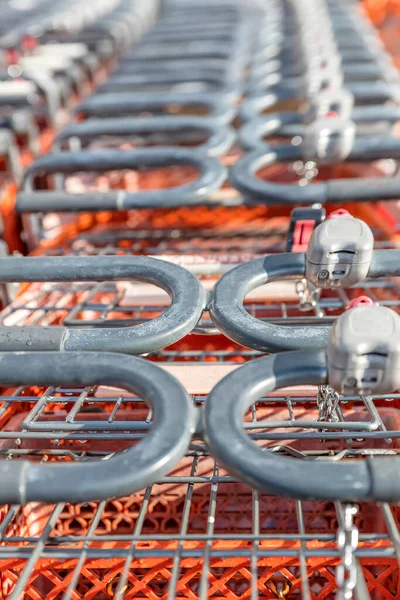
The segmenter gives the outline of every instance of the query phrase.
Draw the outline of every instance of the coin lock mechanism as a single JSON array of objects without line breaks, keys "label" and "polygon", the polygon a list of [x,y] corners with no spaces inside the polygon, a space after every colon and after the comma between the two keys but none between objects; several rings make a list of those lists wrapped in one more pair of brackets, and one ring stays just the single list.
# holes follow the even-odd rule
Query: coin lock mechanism
[{"label": "coin lock mechanism", "polygon": [[342,211],[317,226],[311,236],[306,254],[306,279],[320,288],[326,289],[338,287],[350,287],[365,279],[368,273],[373,251],[374,241],[373,233],[367,224],[361,220],[353,217],[348,213]]},{"label": "coin lock mechanism", "polygon": [[316,162],[318,165],[338,163],[345,161],[352,152],[355,140],[356,132],[356,125],[351,119],[347,119],[340,116],[327,116],[316,120],[315,122],[308,124],[305,128],[302,145],[303,160]]},{"label": "coin lock mechanism", "polygon": [[383,394],[392,392],[400,387],[400,316],[391,309],[377,305],[353,307],[339,316],[333,325],[327,351],[329,384],[338,392],[348,395]]}]

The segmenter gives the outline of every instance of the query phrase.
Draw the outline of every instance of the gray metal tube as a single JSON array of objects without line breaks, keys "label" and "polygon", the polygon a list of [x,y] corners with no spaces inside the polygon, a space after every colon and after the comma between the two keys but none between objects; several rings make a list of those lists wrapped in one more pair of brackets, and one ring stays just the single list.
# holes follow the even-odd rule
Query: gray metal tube
[{"label": "gray metal tube", "polygon": [[39,464],[24,460],[12,461],[0,461],[0,503],[23,504],[27,502],[85,502],[129,495],[153,483],[168,472],[186,454],[195,426],[195,411],[191,399],[176,379],[156,365],[142,359],[108,353],[73,353],[67,356],[56,353],[22,353],[0,353],[0,384],[6,386],[11,385],[60,386],[109,385],[124,389],[144,399],[152,409],[154,420],[148,434],[139,444],[113,455],[106,460]]},{"label": "gray metal tube", "polygon": [[[303,159],[302,147],[288,144],[282,144],[277,146],[269,147],[265,150],[257,150],[247,153],[232,166],[230,170],[229,178],[233,186],[239,190],[250,202],[269,204],[309,204],[318,203],[322,204],[391,199],[397,199],[400,195],[400,178],[394,177],[360,178],[336,179],[319,182],[302,187],[296,183],[290,184],[273,182],[259,179],[256,174],[262,167]],[[386,136],[356,138],[351,152],[344,162],[359,161],[371,161],[386,158],[400,159],[400,142],[398,138]]]},{"label": "gray metal tube", "polygon": [[124,139],[129,139],[129,136],[138,136],[162,138],[164,141],[158,144],[159,146],[172,147],[179,145],[179,139],[196,141],[196,136],[206,136],[205,141],[195,147],[196,150],[204,152],[210,156],[219,156],[229,151],[235,141],[235,133],[232,128],[219,124],[213,120],[203,117],[158,116],[148,117],[122,117],[103,119],[91,119],[78,123],[69,124],[58,134],[53,144],[53,149],[58,150],[64,146],[65,142],[73,138],[78,138],[81,142],[86,143],[105,135],[114,136],[124,136]]},{"label": "gray metal tube", "polygon": [[[279,87],[274,87],[262,93],[257,92],[249,96],[244,102],[240,109],[240,117],[245,121],[261,115],[265,111],[271,109],[275,105],[281,102],[304,102],[305,98],[300,96],[298,91],[289,88]],[[361,105],[365,103],[376,105],[389,101],[397,101],[400,90],[394,86],[383,82],[379,83],[370,83],[354,83],[351,85],[346,85],[345,88],[352,92],[357,103]],[[356,106],[355,108],[366,108],[368,106]],[[386,111],[386,106],[382,108]]]},{"label": "gray metal tube", "polygon": [[159,114],[174,114],[169,112],[169,107],[193,108],[207,111],[205,115],[221,123],[228,123],[235,117],[236,109],[224,95],[212,93],[188,93],[168,92],[164,93],[140,92],[116,92],[106,94],[94,95],[87,98],[77,106],[75,112],[86,117],[113,117],[127,115],[140,115],[141,112]]},{"label": "gray metal tube", "polygon": [[109,78],[107,82],[98,87],[96,91],[97,94],[124,91],[140,91],[147,87],[154,86],[160,88],[161,94],[164,86],[173,89],[174,86],[186,83],[200,83],[208,88],[206,91],[217,91],[230,97],[235,98],[239,96],[241,91],[240,83],[226,77],[222,78],[220,73],[213,74],[208,72],[208,70],[192,69],[191,71],[171,74],[163,72],[140,75],[115,75]]},{"label": "gray metal tube", "polygon": [[[229,338],[247,347],[264,352],[279,352],[293,350],[320,350],[326,348],[330,333],[330,326],[323,325],[301,326],[284,326],[261,321],[250,315],[243,306],[244,299],[249,292],[265,283],[291,278],[304,278],[306,271],[306,253],[285,253],[261,258],[239,265],[222,276],[214,287],[209,309],[212,320],[221,332]],[[372,278],[400,276],[400,250],[375,250],[373,254],[368,276]]]},{"label": "gray metal tube", "polygon": [[0,282],[17,282],[102,281],[112,281],[131,280],[151,283],[165,290],[171,298],[171,304],[159,317],[135,326],[124,326],[121,320],[121,327],[81,328],[70,328],[59,326],[0,326],[0,351],[47,351],[58,350],[63,352],[80,351],[103,351],[121,352],[129,354],[141,354],[153,351],[172,344],[191,332],[200,319],[205,303],[205,291],[197,279],[187,270],[171,263],[147,257],[111,256],[82,257],[69,256],[65,257],[5,257],[0,262]]},{"label": "gray metal tube", "polygon": [[400,482],[398,476],[399,458],[378,458],[356,461],[332,462],[328,460],[302,460],[283,457],[257,446],[243,430],[243,417],[249,407],[261,397],[281,388],[306,384],[319,385],[328,383],[325,353],[307,352],[292,352],[259,359],[248,363],[226,376],[212,391],[206,403],[203,418],[205,438],[212,455],[238,479],[263,492],[303,500],[398,502],[400,498]]},{"label": "gray metal tube", "polygon": [[[126,151],[116,150],[83,151],[79,152],[62,152],[45,155],[37,159],[26,169],[21,192],[17,195],[16,208],[17,213],[30,212],[74,212],[78,211],[95,212],[106,210],[120,210],[136,208],[165,208],[204,203],[208,196],[219,189],[226,177],[226,170],[216,158],[208,156],[202,152],[194,149],[190,150],[181,148],[152,148]],[[143,166],[157,168],[172,165],[189,165],[200,173],[195,181],[172,188],[131,192],[120,190],[105,192],[91,192],[80,194],[73,194],[61,191],[32,191],[33,178],[38,175],[59,173],[70,174],[81,171],[102,173],[115,169],[135,169]]]},{"label": "gray metal tube", "polygon": [[[241,146],[247,150],[252,150],[256,148],[260,148],[268,149],[268,142],[263,139],[276,135],[291,138],[298,136],[303,137],[306,132],[306,113],[286,111],[288,112],[279,112],[253,118],[244,123],[239,131],[238,140]],[[400,118],[400,108],[387,106],[377,106],[355,107],[351,114],[351,120],[355,122],[357,126],[356,131],[357,135],[362,135],[375,136],[389,133],[390,129]]]}]

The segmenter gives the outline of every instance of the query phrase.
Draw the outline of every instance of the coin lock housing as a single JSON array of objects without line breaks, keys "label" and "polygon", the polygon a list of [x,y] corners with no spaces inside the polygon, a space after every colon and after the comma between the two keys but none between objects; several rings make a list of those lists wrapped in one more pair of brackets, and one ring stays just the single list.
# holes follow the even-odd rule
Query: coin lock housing
[{"label": "coin lock housing", "polygon": [[400,387],[400,316],[390,308],[377,305],[353,307],[339,316],[333,325],[327,350],[328,374],[329,383],[337,392],[348,395],[384,394],[392,392]]},{"label": "coin lock housing", "polygon": [[354,122],[341,116],[329,116],[318,119],[310,124],[306,125],[302,145],[302,154],[303,161],[314,161],[319,165],[337,163],[346,160],[350,155],[353,149],[356,133],[356,126]]},{"label": "coin lock housing", "polygon": [[350,287],[365,279],[368,273],[372,257],[374,242],[373,233],[366,223],[349,215],[344,217],[336,218],[329,218],[316,227],[311,236],[306,254],[306,279],[320,288],[327,289],[341,287]]}]

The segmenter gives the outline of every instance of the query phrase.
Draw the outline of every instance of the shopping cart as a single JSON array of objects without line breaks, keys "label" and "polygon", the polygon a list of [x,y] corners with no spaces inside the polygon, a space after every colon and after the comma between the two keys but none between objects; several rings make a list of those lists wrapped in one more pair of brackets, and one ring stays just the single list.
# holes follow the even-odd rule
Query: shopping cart
[{"label": "shopping cart", "polygon": [[[78,598],[94,595],[101,597],[233,597],[287,598],[296,597],[333,597],[337,589],[335,570],[348,547],[341,548],[336,542],[337,527],[345,538],[354,530],[351,518],[354,511],[338,502],[305,500],[293,501],[267,495],[239,482],[214,463],[200,438],[193,441],[188,456],[166,477],[136,495],[112,501],[56,506],[33,504],[5,508],[1,527],[3,543],[2,577],[3,593],[16,598],[23,594],[34,597],[45,594]],[[37,461],[83,461],[87,458],[105,457],[146,436],[151,417],[141,401],[108,388],[56,387],[49,388],[20,388],[4,396],[2,434],[5,439],[2,451],[11,461],[22,455]],[[245,428],[251,438],[271,451],[272,455],[293,457],[308,464],[319,457],[338,463],[349,457],[396,455],[398,431],[398,412],[390,403],[398,395],[359,397],[339,396],[331,414],[323,403],[318,406],[313,387],[278,391],[267,398],[258,399],[245,418]],[[359,533],[354,562],[358,569],[356,595],[367,599],[366,587],[372,598],[396,597],[399,592],[396,553],[398,532],[396,508],[362,504],[353,519]],[[204,377],[211,365],[201,364],[202,375],[193,382],[193,392],[200,384],[203,394],[193,396],[198,411],[207,405]],[[20,412],[21,403],[27,407],[25,413]],[[258,367],[257,360],[248,365]]]},{"label": "shopping cart", "polygon": [[[157,482],[130,496],[101,502],[5,505],[2,512],[1,590],[13,600],[25,598],[174,598],[334,598],[343,581],[337,568],[349,555],[357,571],[356,598],[397,598],[400,593],[398,574],[398,507],[361,503],[358,508],[330,500],[291,500],[261,492],[227,473],[207,451],[200,417],[208,405],[208,395],[223,376],[237,372],[238,363],[264,364],[259,351],[230,341],[218,332],[205,313],[193,332],[171,346],[152,351],[146,362],[157,361],[161,367],[176,376],[193,398],[197,416],[194,436],[185,458]],[[145,209],[82,215],[66,226],[52,220],[57,239],[41,226],[33,231],[40,244],[36,249],[42,277],[47,254],[80,257],[86,255],[151,255],[188,267],[210,291],[218,277],[237,263],[286,250],[291,207],[252,205],[246,206],[210,206]],[[76,462],[83,466],[88,459],[108,459],[150,434],[154,416],[141,399],[115,388],[57,380],[52,387],[25,385],[15,380],[4,390],[1,411],[0,452],[16,465],[22,457],[38,462]],[[255,401],[245,416],[245,430],[273,456],[295,457],[303,463],[346,463],[348,458],[397,454],[399,394],[333,396],[320,389],[299,387],[276,391]],[[167,296],[144,285],[136,286],[117,280],[111,283],[39,282],[24,286],[1,316],[2,324],[18,326],[67,326],[71,328],[116,326],[148,323],[167,306]],[[259,319],[290,328],[299,324],[332,321],[359,290],[327,290],[310,302],[306,291],[290,281],[252,292],[246,308]],[[142,115],[151,99],[153,112],[177,113],[204,107],[223,115],[235,113],[230,101],[212,93],[171,92],[161,95],[125,92],[119,96],[102,93],[83,102],[81,114],[114,117],[116,111]],[[186,35],[179,27],[179,14],[172,12],[151,43],[142,45],[131,57],[152,62],[160,54],[160,37],[190,37],[200,16],[208,12],[209,5],[196,11]],[[351,213],[368,221],[374,231],[376,248],[396,247],[397,239],[383,209],[353,203]],[[168,188],[183,182],[181,164],[171,176],[143,172],[128,181],[104,182],[108,194],[112,186],[146,194],[149,187]],[[396,281],[387,276],[376,282],[361,283],[363,294],[397,309],[400,300]],[[36,191],[26,194],[38,202],[52,175],[35,182]],[[28,263],[21,263],[24,278],[35,279]],[[235,11],[226,11],[220,21],[234,19]],[[209,31],[217,37],[222,31],[220,22]],[[179,46],[168,44],[173,60]],[[88,182],[98,192],[99,179]],[[14,273],[7,281],[23,277]],[[114,108],[106,107],[113,96]],[[214,194],[231,193],[225,188]],[[353,176],[362,175],[358,166]]]},{"label": "shopping cart", "polygon": [[258,320],[244,307],[246,295],[263,285],[292,278],[302,281],[303,302],[309,302],[309,309],[317,306],[321,289],[337,294],[349,304],[356,299],[361,290],[375,287],[375,301],[380,301],[379,277],[388,277],[396,287],[398,250],[373,250],[373,238],[371,230],[361,221],[345,214],[321,223],[313,232],[306,253],[288,253],[259,258],[239,266],[223,275],[214,288],[209,308],[212,318],[218,329],[230,338],[248,347],[265,352],[278,352],[283,350],[320,349],[326,345],[330,332],[324,309],[317,313],[324,321],[320,326],[310,327],[310,322],[289,329],[275,322],[273,310],[263,323]]}]

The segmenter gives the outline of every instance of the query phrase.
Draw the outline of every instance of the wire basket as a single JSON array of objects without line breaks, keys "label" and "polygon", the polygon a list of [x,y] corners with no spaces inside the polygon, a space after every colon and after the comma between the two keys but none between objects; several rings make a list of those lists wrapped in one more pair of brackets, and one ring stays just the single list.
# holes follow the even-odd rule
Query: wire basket
[{"label": "wire basket", "polygon": [[[31,503],[22,507],[2,507],[2,590],[4,597],[16,598],[176,598],[334,598],[337,588],[335,571],[342,558],[336,542],[337,529],[342,527],[347,507],[340,504],[290,501],[259,493],[234,480],[208,456],[199,434],[186,457],[168,477],[142,492],[123,499],[80,505],[67,504],[52,506]],[[1,408],[1,453],[5,459],[15,460],[22,456],[41,461],[66,460],[77,461],[109,455],[128,446],[145,435],[152,418],[143,402],[115,390],[100,387],[81,389],[52,388],[4,390]],[[357,398],[340,398],[331,422],[321,421],[313,389],[300,389],[259,401],[247,415],[246,430],[270,451],[286,453],[312,461],[322,457],[337,460],[374,454],[397,454],[400,411],[400,396]],[[140,323],[159,314],[167,305],[162,295],[130,283],[30,284],[1,315],[2,324],[58,324],[99,326],[111,319]],[[192,334],[170,347],[153,353],[149,358],[160,361],[182,380],[200,411],[213,384],[238,363],[260,356],[213,332],[207,336]],[[366,585],[373,600],[400,594],[397,565],[399,513],[397,507],[360,505],[355,521],[360,533],[356,559],[362,570],[358,585]],[[399,306],[399,292],[396,280],[366,281],[356,288],[323,294],[314,307],[303,307],[294,285],[275,287],[268,295],[250,299],[246,309],[259,318],[288,323],[332,321],[347,305],[352,298],[362,294],[393,308]],[[95,232],[72,242],[57,253],[96,254],[137,253],[140,240],[132,242],[132,232],[117,230],[117,244],[110,229],[111,245]],[[204,237],[203,265],[208,266],[210,243],[230,255],[232,238]],[[157,237],[150,252],[176,256],[176,237]],[[394,243],[376,230],[377,247],[391,247]],[[278,248],[284,244],[285,234],[279,233]],[[204,332],[211,326],[205,317]],[[216,281],[206,277],[205,284]]]},{"label": "wire basket", "polygon": [[[400,556],[400,510],[387,504],[353,506],[330,502],[292,501],[259,492],[238,481],[217,464],[207,452],[200,420],[187,456],[163,479],[132,496],[100,502],[48,505],[37,503],[0,507],[0,597],[12,600],[72,600],[209,598],[334,600],[341,585],[338,569],[348,548],[340,541],[355,529],[357,541],[350,555],[357,572],[356,600],[400,599],[398,563]],[[55,214],[24,219],[38,246],[35,255],[149,255],[184,264],[199,276],[209,291],[220,274],[239,262],[286,250],[289,208],[250,205],[226,182],[211,198],[216,206],[147,209],[62,216]],[[152,426],[152,415],[144,401],[115,388],[22,387],[2,390],[0,401],[0,459],[18,461],[21,457],[40,462],[86,461],[94,458],[105,459],[139,442]],[[244,429],[265,451],[288,455],[300,461],[343,461],[371,456],[398,454],[400,395],[337,398],[335,406],[319,404],[315,387],[281,390],[257,401],[245,416]],[[7,285],[12,302],[0,315],[0,325],[65,325],[69,327],[95,327],[143,323],[161,314],[168,307],[168,295],[148,285],[123,282],[69,283]],[[311,298],[304,282],[272,284],[249,293],[244,307],[259,320],[285,325],[332,323],[359,294],[397,310],[400,305],[398,283],[392,278],[364,282],[349,290],[337,289]],[[177,343],[147,355],[177,377],[192,396],[199,416],[215,383],[244,361],[257,360],[261,354],[232,342],[216,331],[206,309],[195,330]],[[175,165],[166,169],[112,171],[106,174],[38,175],[34,182],[35,190],[64,189],[74,193],[90,190],[141,190],[171,188],[196,179],[193,169]],[[259,178],[290,182],[365,174],[365,165],[316,168],[300,163],[263,170]],[[373,226],[377,248],[398,247],[398,233],[393,233],[388,211],[380,205],[351,205],[350,211]],[[236,146],[219,160],[225,165],[233,164],[242,152]],[[110,144],[124,150],[143,143],[135,141],[125,146],[113,139]],[[5,204],[18,226],[11,201]],[[366,169],[379,176],[381,164]]]},{"label": "wire basket", "polygon": [[[346,506],[325,502],[294,502],[259,493],[234,480],[209,457],[199,435],[193,443],[188,456],[162,481],[130,497],[98,503],[51,506],[31,503],[22,507],[2,507],[1,541],[2,594],[11,598],[46,596],[52,598],[214,598],[334,598],[337,587],[334,571],[341,559],[336,540],[337,529],[342,527]],[[3,395],[1,455],[11,461],[27,455],[32,460],[84,460],[91,457],[104,457],[131,444],[144,435],[149,424],[149,412],[140,400],[101,387],[96,389],[21,389]],[[313,389],[297,389],[259,400],[246,417],[245,428],[267,451],[285,453],[303,460],[361,458],[366,455],[398,453],[400,396],[359,398],[341,397],[336,408],[336,421],[321,423]],[[354,521],[359,531],[359,540],[355,556],[362,570],[358,585],[366,585],[372,599],[399,597],[397,561],[399,515],[397,507],[361,505]],[[202,410],[206,396],[193,396],[198,410]]]},{"label": "wire basket", "polygon": [[[269,238],[281,233],[288,227],[289,207],[245,204],[239,194],[227,181],[218,191],[211,195],[209,205],[193,207],[188,205],[177,208],[158,208],[111,212],[45,214],[42,218],[35,214],[23,217],[31,247],[36,254],[40,248],[44,251],[56,250],[65,245],[70,248],[71,239],[81,235],[86,238],[88,230],[96,237],[106,240],[112,237],[121,245],[142,236],[142,245],[146,243],[144,237],[152,238],[163,231],[170,237],[181,238],[183,243],[179,247],[179,251],[191,252],[187,237],[201,231],[201,236],[218,236],[243,237],[265,236]],[[72,193],[94,190],[125,190],[130,192],[150,190],[165,190],[196,180],[196,172],[192,168],[178,165],[158,169],[109,172],[103,175],[80,173],[64,178],[64,188]],[[377,202],[374,209],[368,204],[349,203],[346,207],[353,215],[364,219],[372,226],[379,228],[388,239],[396,240],[399,232],[393,231],[393,218],[384,204]],[[347,167],[324,168],[328,177],[341,177],[365,173],[365,167],[345,166]],[[283,167],[281,173],[263,174],[271,181],[292,180],[299,177],[289,167]],[[51,180],[37,182],[38,189],[52,189]],[[262,244],[258,252],[269,251],[272,244]],[[335,210],[340,206],[332,205],[327,212]],[[241,252],[247,249],[243,243],[239,246]],[[382,170],[374,167],[377,177]],[[124,242],[117,237],[125,237]],[[371,173],[372,166],[366,170]],[[285,246],[276,249],[282,251]]]}]

